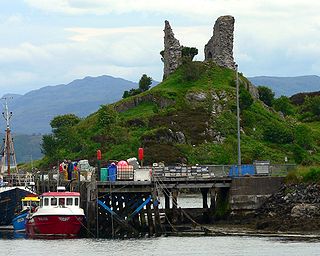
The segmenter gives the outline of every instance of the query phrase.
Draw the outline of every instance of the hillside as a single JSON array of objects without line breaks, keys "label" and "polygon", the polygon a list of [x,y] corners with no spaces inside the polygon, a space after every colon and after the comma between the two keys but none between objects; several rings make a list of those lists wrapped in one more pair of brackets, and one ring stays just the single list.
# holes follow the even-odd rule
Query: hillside
[{"label": "hillside", "polygon": [[318,91],[320,87],[320,77],[315,75],[311,75],[307,76],[287,77],[260,76],[252,77],[247,78],[256,86],[262,85],[266,86],[272,89],[276,94],[277,97],[282,95],[286,96],[290,96],[297,93],[306,92]]},{"label": "hillside", "polygon": [[[142,146],[145,150],[145,164],[162,161],[166,164],[184,163],[189,164],[234,164],[237,158],[236,127],[235,74],[232,70],[216,66],[212,63],[191,62],[182,66],[164,81],[150,90],[138,95],[124,99],[111,105],[104,105],[100,109],[83,120],[67,117],[62,118],[56,127],[53,135],[45,137],[45,143],[44,148],[46,156],[42,164],[56,163],[56,159],[94,158],[97,149],[102,149],[104,159],[125,159],[137,155],[137,149]],[[317,122],[306,125],[299,123],[292,117],[284,117],[255,98],[254,88],[245,77],[240,76],[240,82],[241,86],[240,95],[242,139],[242,163],[250,163],[254,160],[269,160],[276,163],[283,163],[286,156],[291,163],[304,161],[308,163],[320,160],[319,150],[320,126]],[[308,137],[309,141],[307,146],[301,142],[301,137]],[[301,135],[306,130],[307,136]]]},{"label": "hillside", "polygon": [[53,86],[48,86],[29,92],[24,95],[14,95],[13,100],[9,102],[10,109],[14,114],[12,121],[12,127],[14,132],[20,134],[26,134],[51,133],[50,122],[54,116],[69,113],[73,113],[81,117],[85,117],[91,113],[98,110],[100,105],[114,102],[121,99],[123,92],[132,88],[136,88],[137,84],[133,82],[119,78],[115,78],[110,76],[105,75],[97,77],[89,77],[75,80],[68,84],[64,84]]}]

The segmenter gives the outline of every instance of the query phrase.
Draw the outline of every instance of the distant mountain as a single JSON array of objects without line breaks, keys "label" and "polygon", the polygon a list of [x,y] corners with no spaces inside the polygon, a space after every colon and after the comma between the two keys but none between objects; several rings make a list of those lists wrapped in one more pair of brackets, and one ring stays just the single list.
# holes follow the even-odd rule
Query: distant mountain
[{"label": "distant mountain", "polygon": [[13,132],[21,134],[28,134],[51,133],[50,122],[55,116],[68,113],[73,113],[81,117],[84,117],[97,110],[100,105],[114,102],[122,98],[123,92],[132,88],[138,88],[138,84],[124,79],[104,75],[97,77],[86,77],[82,79],[75,80],[68,84],[64,84],[53,86],[47,86],[40,89],[31,91],[23,95],[13,95],[13,100],[9,102],[9,109],[13,112],[12,123],[12,128]]},{"label": "distant mountain", "polygon": [[247,78],[256,86],[262,85],[270,87],[276,94],[277,97],[282,95],[289,96],[298,93],[302,92],[306,92],[319,91],[320,87],[320,77],[316,75],[307,75],[309,76],[286,77],[259,76]]},{"label": "distant mountain", "polygon": [[[9,110],[13,112],[13,116],[11,121],[16,155],[18,163],[24,162],[28,162],[32,159],[38,159],[42,157],[41,148],[42,134],[51,132],[50,121],[57,115],[69,113],[73,113],[81,117],[84,117],[98,110],[100,105],[114,102],[122,98],[123,92],[132,88],[138,88],[138,84],[124,79],[104,75],[97,77],[86,77],[82,79],[75,80],[68,84],[64,84],[53,86],[48,86],[35,90],[29,92],[24,95],[14,94],[6,94],[1,97],[13,98],[8,101],[9,105]],[[5,130],[5,125],[4,120],[0,124],[1,133]],[[3,133],[0,137],[3,138]]]}]

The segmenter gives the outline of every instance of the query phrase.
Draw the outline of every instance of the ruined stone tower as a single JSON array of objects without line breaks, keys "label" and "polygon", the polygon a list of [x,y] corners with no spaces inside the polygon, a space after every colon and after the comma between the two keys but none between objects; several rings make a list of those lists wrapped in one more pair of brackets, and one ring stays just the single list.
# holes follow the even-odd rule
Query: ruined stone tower
[{"label": "ruined stone tower", "polygon": [[163,80],[168,77],[168,75],[175,71],[182,63],[182,54],[181,50],[182,48],[180,45],[179,40],[177,40],[174,36],[174,34],[168,21],[166,19],[165,23],[164,34],[164,50],[162,53],[162,60],[164,63],[164,69]]},{"label": "ruined stone tower", "polygon": [[204,50],[205,56],[205,61],[211,60],[220,66],[235,69],[235,64],[233,56],[233,40],[234,24],[235,20],[233,16],[228,15],[226,16],[222,16],[217,19],[215,23],[213,31],[213,35],[206,45]]}]

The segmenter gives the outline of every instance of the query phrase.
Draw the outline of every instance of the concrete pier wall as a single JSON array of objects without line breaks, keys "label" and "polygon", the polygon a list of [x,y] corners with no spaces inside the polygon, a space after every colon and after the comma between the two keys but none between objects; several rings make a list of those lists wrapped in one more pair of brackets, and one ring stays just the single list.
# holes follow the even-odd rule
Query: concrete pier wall
[{"label": "concrete pier wall", "polygon": [[284,177],[242,177],[240,178],[234,178],[231,184],[229,198],[230,207],[232,211],[251,211],[256,209],[260,207],[265,201],[268,197],[274,193],[279,190],[284,181]]}]

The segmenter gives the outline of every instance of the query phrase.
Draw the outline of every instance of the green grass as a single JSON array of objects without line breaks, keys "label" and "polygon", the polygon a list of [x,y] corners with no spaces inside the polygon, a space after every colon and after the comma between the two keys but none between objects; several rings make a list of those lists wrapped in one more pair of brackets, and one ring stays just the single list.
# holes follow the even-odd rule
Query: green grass
[{"label": "green grass", "polygon": [[143,102],[136,107],[128,110],[124,112],[119,113],[120,118],[122,118],[125,120],[131,119],[134,118],[144,118],[149,117],[155,114],[155,112],[157,112],[158,107],[155,103],[149,102]]},{"label": "green grass", "polygon": [[[116,109],[120,109],[124,112],[112,113],[112,125],[107,122],[99,122],[99,120],[109,120],[110,115],[102,109],[84,119],[62,136],[73,139],[65,144],[59,145],[59,156],[46,156],[43,161],[44,165],[51,162],[56,163],[58,157],[65,154],[63,158],[93,158],[97,149],[103,150],[103,156],[107,159],[126,159],[136,155],[139,147],[145,147],[145,163],[149,164],[153,162],[163,161],[167,164],[183,163],[192,164],[236,164],[237,158],[236,120],[235,95],[235,71],[219,67],[211,63],[194,62],[188,67],[182,66],[164,81],[150,90],[129,98],[123,99],[113,105]],[[305,123],[312,131],[314,149],[298,148],[294,141],[282,143],[276,139],[270,140],[266,137],[266,131],[269,127],[282,130],[294,136],[294,126],[301,124],[293,117],[281,118],[278,113],[264,107],[260,101],[256,100],[252,104],[247,106],[241,113],[241,137],[242,163],[249,164],[256,160],[268,160],[274,163],[284,163],[284,158],[288,157],[291,164],[299,157],[303,157],[305,164],[320,162],[320,122]],[[202,101],[190,100],[187,95],[198,92],[206,93],[206,99]],[[178,133],[184,133],[186,143],[178,142],[174,136]],[[227,98],[227,102],[222,99],[212,99],[213,92],[219,95],[223,92]],[[216,104],[223,105],[223,109],[217,115],[214,111]],[[223,143],[214,142],[214,136],[219,136],[223,138]],[[240,76],[240,83],[244,85],[249,81],[244,77]],[[134,106],[137,102],[141,103],[129,109],[128,106]]]}]

